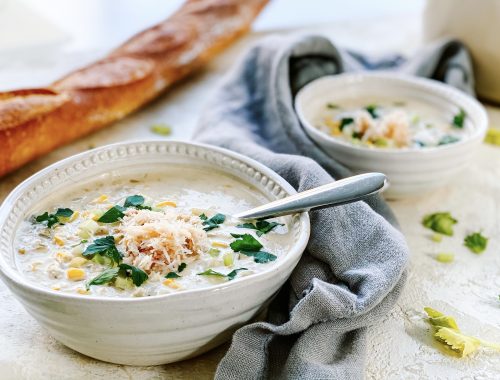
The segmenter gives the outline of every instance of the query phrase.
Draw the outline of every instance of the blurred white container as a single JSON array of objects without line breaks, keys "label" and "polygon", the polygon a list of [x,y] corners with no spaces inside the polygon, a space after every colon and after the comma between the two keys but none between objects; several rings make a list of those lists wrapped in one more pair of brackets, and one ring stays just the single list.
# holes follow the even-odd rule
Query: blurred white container
[{"label": "blurred white container", "polygon": [[500,0],[428,0],[423,19],[423,35],[426,42],[445,37],[454,37],[460,39],[471,50],[476,76],[476,91],[480,97],[500,104]]}]

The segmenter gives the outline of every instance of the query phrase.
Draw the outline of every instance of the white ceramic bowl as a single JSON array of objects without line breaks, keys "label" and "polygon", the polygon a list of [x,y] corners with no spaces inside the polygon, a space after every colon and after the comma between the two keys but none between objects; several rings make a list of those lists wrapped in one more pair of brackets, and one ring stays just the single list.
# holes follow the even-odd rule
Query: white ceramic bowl
[{"label": "white ceramic bowl", "polygon": [[[487,130],[488,120],[484,107],[473,98],[452,87],[433,80],[395,74],[356,73],[322,77],[310,83],[300,90],[295,99],[295,109],[306,132],[328,155],[356,172],[381,171],[389,177],[390,186],[386,195],[393,198],[399,198],[411,195],[419,195],[443,185],[459,172],[469,160],[474,150],[482,141]],[[459,109],[464,109],[467,115],[466,121],[473,129],[471,135],[456,143],[433,148],[417,149],[412,148],[402,149],[379,149],[353,145],[339,139],[334,138],[316,128],[311,122],[327,102],[340,103],[346,100],[352,100],[361,97],[389,97],[398,100],[415,100],[426,104],[436,109],[451,121]]]},{"label": "white ceramic bowl", "polygon": [[146,172],[151,164],[175,165],[179,164],[205,168],[216,168],[239,178],[244,183],[253,185],[271,201],[295,193],[293,188],[275,172],[253,160],[223,149],[202,145],[170,141],[120,143],[100,148],[65,159],[39,172],[22,183],[7,197],[0,210],[0,276],[31,315],[55,338],[67,346],[86,355],[109,362],[132,365],[154,365],[172,362],[200,354],[229,339],[234,330],[260,313],[292,272],[306,246],[309,235],[309,219],[307,213],[293,216],[291,229],[294,240],[290,251],[266,271],[207,288],[145,298],[111,298],[65,294],[40,287],[27,281],[17,269],[14,259],[13,239],[17,227],[33,206],[43,200],[48,195],[106,172],[126,170],[131,167],[143,167]]}]

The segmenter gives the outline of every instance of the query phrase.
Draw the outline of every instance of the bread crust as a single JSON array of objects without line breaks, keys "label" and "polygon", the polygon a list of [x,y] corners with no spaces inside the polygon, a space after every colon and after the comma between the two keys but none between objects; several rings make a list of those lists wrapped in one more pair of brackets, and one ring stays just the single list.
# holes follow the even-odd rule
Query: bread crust
[{"label": "bread crust", "polygon": [[247,31],[254,19],[269,0],[188,0],[177,12],[161,23],[138,33],[101,60],[73,72],[44,88],[0,92],[0,177],[5,174],[58,147],[90,133],[124,117],[162,93],[170,86],[197,69]]}]

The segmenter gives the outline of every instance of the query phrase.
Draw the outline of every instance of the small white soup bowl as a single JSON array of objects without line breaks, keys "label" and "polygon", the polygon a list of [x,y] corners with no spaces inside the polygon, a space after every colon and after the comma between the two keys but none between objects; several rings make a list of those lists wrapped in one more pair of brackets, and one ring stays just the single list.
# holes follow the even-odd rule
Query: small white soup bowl
[{"label": "small white soup bowl", "polygon": [[295,267],[308,241],[310,227],[307,212],[292,216],[291,235],[291,250],[263,272],[206,288],[144,298],[112,298],[66,294],[41,287],[25,279],[15,264],[14,236],[19,223],[29,215],[30,210],[48,196],[78,183],[82,184],[103,173],[127,171],[131,168],[143,168],[146,173],[151,165],[179,165],[215,169],[235,176],[272,201],[296,192],[285,180],[265,166],[251,159],[224,149],[204,145],[171,141],[124,142],[103,147],[65,159],[39,172],[22,183],[7,197],[0,210],[0,276],[29,313],[57,340],[80,353],[108,362],[131,365],[157,365],[176,361],[200,354],[229,339],[233,331],[262,312]]},{"label": "small white soup bowl", "polygon": [[[295,108],[302,125],[311,139],[331,157],[356,172],[380,171],[387,175],[390,185],[386,195],[391,198],[400,198],[413,195],[419,195],[444,185],[463,168],[470,159],[476,147],[480,145],[487,130],[488,118],[484,107],[475,99],[448,85],[432,80],[398,74],[380,73],[350,73],[332,76],[326,76],[313,81],[300,90],[295,99]],[[466,127],[473,131],[457,143],[428,148],[373,148],[354,145],[331,136],[315,127],[313,120],[328,102],[340,104],[344,101],[371,98],[392,98],[396,101],[417,101],[433,107],[449,120],[462,109],[466,112]]]}]

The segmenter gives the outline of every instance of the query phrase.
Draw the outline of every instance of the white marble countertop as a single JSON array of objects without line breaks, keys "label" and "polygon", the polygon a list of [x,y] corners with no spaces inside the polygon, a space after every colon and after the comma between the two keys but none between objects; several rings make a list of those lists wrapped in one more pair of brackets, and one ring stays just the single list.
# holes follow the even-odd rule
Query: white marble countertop
[{"label": "white marble countertop", "polygon": [[[430,306],[454,315],[464,331],[491,341],[500,342],[500,190],[500,148],[483,145],[467,169],[445,188],[420,198],[389,202],[399,219],[412,253],[411,272],[407,286],[397,305],[384,321],[371,329],[368,341],[366,374],[368,379],[456,379],[496,379],[500,370],[500,354],[483,351],[464,359],[447,356],[438,350],[423,319],[422,307]],[[61,345],[40,328],[0,281],[0,379],[33,379],[130,378],[136,379],[211,378],[218,362],[224,352],[223,347],[188,361],[157,367],[130,367],[99,362],[79,354]],[[173,126],[172,139],[188,139],[206,98],[224,72],[252,41],[269,32],[264,28],[241,40],[199,73],[141,111],[116,124],[86,138],[55,151],[0,180],[0,200],[21,181],[36,171],[57,160],[93,147],[117,141],[144,138],[159,139],[148,130],[153,122],[166,122]],[[294,28],[292,32],[312,32],[324,34],[343,44],[369,52],[393,51],[412,52],[419,43],[419,14],[409,13],[369,20],[368,16],[356,21],[340,21],[319,26]],[[101,54],[102,48],[94,50],[63,51],[59,49],[45,51],[36,58],[19,51],[0,55],[0,89],[43,84],[74,67]],[[423,214],[449,209],[459,220],[454,237],[435,244],[429,238],[429,232],[420,225]],[[462,244],[463,234],[480,229],[491,238],[487,251],[480,255],[471,254]],[[432,259],[432,254],[443,251],[456,252],[456,260],[450,264],[442,264]],[[500,126],[500,110],[488,108],[493,125]],[[48,34],[52,41],[64,41],[54,28]]]}]

